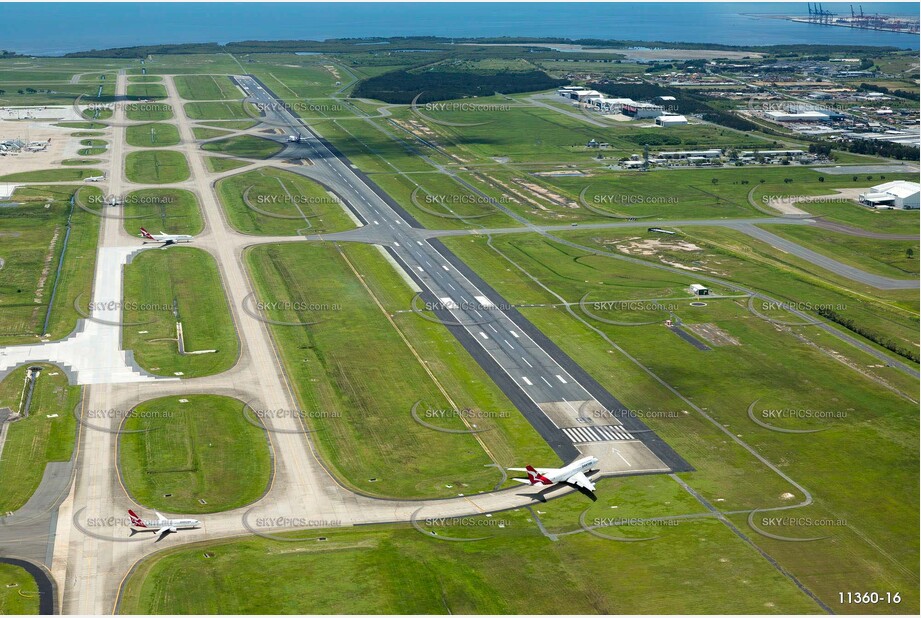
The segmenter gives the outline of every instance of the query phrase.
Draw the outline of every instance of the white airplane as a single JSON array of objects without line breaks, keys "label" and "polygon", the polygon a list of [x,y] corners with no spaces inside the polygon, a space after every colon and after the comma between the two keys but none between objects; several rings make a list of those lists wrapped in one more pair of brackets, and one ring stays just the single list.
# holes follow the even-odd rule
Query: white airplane
[{"label": "white airplane", "polygon": [[522,471],[527,472],[529,478],[514,478],[513,481],[531,485],[551,485],[562,483],[593,492],[595,491],[595,484],[590,481],[586,474],[599,460],[592,456],[587,456],[571,463],[562,468],[535,468],[529,465],[525,468],[508,468],[512,471]]},{"label": "white airplane", "polygon": [[177,532],[182,529],[195,529],[201,527],[201,521],[194,519],[169,519],[154,510],[157,520],[143,520],[132,510],[128,510],[131,523],[131,536],[141,532],[155,532],[159,538],[154,542],[158,542],[168,534]]},{"label": "white airplane", "polygon": [[100,182],[105,180],[105,175],[101,176],[96,176],[88,177],[83,180],[86,182]]},{"label": "white airplane", "polygon": [[299,134],[295,135],[289,135],[287,139],[288,142],[299,143],[301,143],[303,139],[303,136]]},{"label": "white airplane", "polygon": [[194,236],[188,235],[166,234],[161,231],[161,234],[154,235],[147,231],[145,228],[141,227],[139,236],[147,240],[151,241],[164,243],[164,246],[184,242],[191,242]]}]

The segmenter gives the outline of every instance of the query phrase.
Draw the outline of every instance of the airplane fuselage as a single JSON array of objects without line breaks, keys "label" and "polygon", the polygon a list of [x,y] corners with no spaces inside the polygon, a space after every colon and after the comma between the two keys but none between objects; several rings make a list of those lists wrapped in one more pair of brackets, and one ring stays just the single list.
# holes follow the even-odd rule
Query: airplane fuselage
[{"label": "airplane fuselage", "polygon": [[143,520],[144,526],[156,530],[164,528],[169,528],[178,530],[183,529],[194,529],[201,526],[201,521],[194,519],[164,519],[160,520]]},{"label": "airplane fuselage", "polygon": [[592,456],[589,456],[576,460],[552,474],[544,475],[554,483],[563,482],[578,473],[584,473],[591,469],[594,465],[598,463],[598,459]]}]

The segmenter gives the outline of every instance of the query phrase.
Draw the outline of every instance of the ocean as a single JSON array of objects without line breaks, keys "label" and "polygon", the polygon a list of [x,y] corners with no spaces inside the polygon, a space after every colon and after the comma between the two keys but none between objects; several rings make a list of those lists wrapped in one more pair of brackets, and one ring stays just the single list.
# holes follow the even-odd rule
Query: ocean
[{"label": "ocean", "polygon": [[[918,35],[860,30],[794,22],[766,17],[770,15],[806,15],[806,3],[709,3],[703,2],[585,3],[148,3],[0,3],[0,49],[39,55],[57,55],[82,50],[153,44],[252,40],[313,39],[426,35],[453,37],[514,36],[620,39],[749,45],[797,44],[855,44],[919,50]],[[919,3],[862,3],[865,12],[918,17]],[[850,13],[850,4],[823,2],[823,8],[841,14]]]}]

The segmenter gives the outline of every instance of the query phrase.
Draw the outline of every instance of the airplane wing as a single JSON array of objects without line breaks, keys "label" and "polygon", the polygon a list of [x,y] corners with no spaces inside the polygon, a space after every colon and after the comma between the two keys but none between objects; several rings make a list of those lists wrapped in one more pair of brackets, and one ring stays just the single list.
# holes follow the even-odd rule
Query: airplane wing
[{"label": "airplane wing", "polygon": [[174,530],[169,526],[164,526],[157,530],[157,540],[154,542],[159,542],[166,536]]},{"label": "airplane wing", "polygon": [[167,519],[165,516],[160,513],[156,511],[154,511],[154,512],[156,516],[159,521],[166,521]]},{"label": "airplane wing", "polygon": [[566,479],[566,483],[591,491],[595,491],[595,485],[586,477],[584,473],[580,472]]}]

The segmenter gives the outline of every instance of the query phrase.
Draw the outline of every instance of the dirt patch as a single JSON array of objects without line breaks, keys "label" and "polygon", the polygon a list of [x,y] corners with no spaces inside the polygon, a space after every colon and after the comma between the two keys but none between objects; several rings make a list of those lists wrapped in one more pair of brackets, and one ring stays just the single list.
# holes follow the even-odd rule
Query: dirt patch
[{"label": "dirt patch", "polygon": [[609,245],[613,245],[621,252],[630,255],[634,255],[653,256],[665,251],[681,251],[685,252],[702,251],[702,247],[688,241],[679,239],[669,240],[658,238],[631,237],[631,238],[612,240],[601,240],[602,244]]},{"label": "dirt patch", "polygon": [[740,341],[715,324],[711,323],[689,324],[683,322],[682,326],[710,344],[715,347],[730,345],[741,345]]}]

